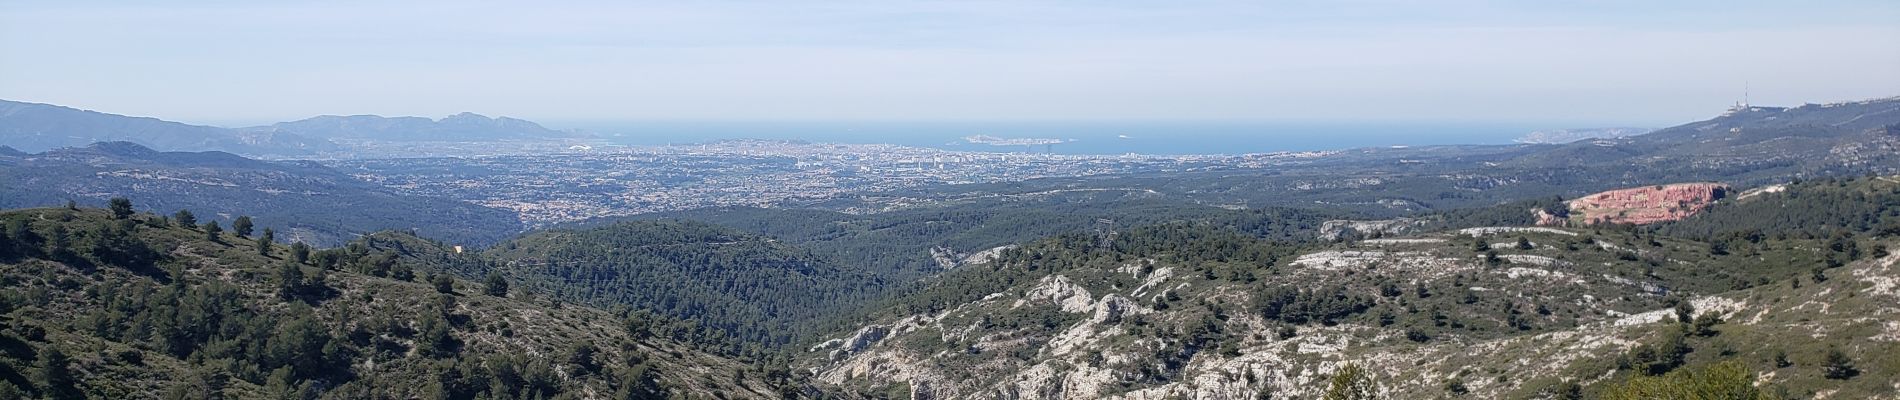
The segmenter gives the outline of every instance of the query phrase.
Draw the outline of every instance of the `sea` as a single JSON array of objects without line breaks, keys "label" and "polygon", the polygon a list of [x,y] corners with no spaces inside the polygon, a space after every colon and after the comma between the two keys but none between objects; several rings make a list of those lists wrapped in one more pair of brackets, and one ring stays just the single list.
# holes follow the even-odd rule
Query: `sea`
[{"label": "sea", "polygon": [[[637,146],[702,143],[730,139],[794,140],[811,142],[902,145],[966,151],[1110,155],[1129,154],[1239,154],[1380,147],[1464,144],[1506,144],[1530,132],[1569,124],[1458,122],[1404,122],[1116,121],[1011,121],[1003,122],[955,121],[547,121],[550,127],[584,130],[600,134],[616,144]],[[964,138],[980,135],[1003,139],[1054,139],[1062,143],[1047,145],[1002,145],[974,143]]]}]

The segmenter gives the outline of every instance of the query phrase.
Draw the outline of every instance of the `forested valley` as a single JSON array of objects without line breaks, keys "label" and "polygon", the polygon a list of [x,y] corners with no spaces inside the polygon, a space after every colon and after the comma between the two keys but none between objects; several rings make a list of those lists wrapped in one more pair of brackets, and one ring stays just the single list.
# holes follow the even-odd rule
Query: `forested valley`
[{"label": "forested valley", "polygon": [[[77,206],[5,212],[0,240],[6,349],[1,394],[46,397],[504,398],[827,397],[987,396],[989,377],[1071,364],[1112,378],[1061,383],[1097,396],[1205,392],[1180,386],[1220,360],[1256,359],[1243,370],[1310,370],[1329,358],[1351,363],[1380,390],[1414,397],[1476,392],[1491,396],[1620,396],[1791,368],[1756,390],[1793,397],[1830,389],[1874,392],[1894,375],[1881,325],[1849,324],[1831,329],[1876,329],[1872,336],[1828,336],[1797,346],[1779,346],[1762,317],[1737,314],[1760,301],[1874,292],[1830,303],[1859,312],[1888,312],[1876,270],[1892,267],[1891,240],[1900,230],[1900,184],[1890,177],[1808,179],[1729,201],[1688,219],[1662,224],[1534,229],[1523,215],[1559,203],[1545,199],[1419,216],[1407,233],[1321,231],[1333,214],[1292,209],[1212,210],[1158,217],[1143,207],[1105,208],[1098,219],[1057,228],[985,224],[981,212],[855,216],[755,210],[743,212],[759,225],[729,227],[677,216],[598,223],[531,233],[486,249],[463,249],[403,232],[374,233],[333,249],[279,242],[272,227],[197,221],[188,209],[165,215],[135,212],[126,198],[103,210]],[[1621,337],[1633,347],[1579,349],[1556,368],[1510,373],[1470,368],[1507,363],[1517,353],[1475,354],[1456,367],[1429,360],[1415,369],[1358,361],[1481,344],[1514,346],[1549,335]],[[1278,354],[1275,345],[1360,337],[1356,352]],[[995,250],[967,263],[933,264],[930,250],[937,247]],[[1247,393],[1324,394],[1258,375]],[[851,256],[859,250],[899,244],[914,262]],[[869,359],[910,360],[894,371],[847,373]],[[1679,323],[1605,327],[1669,309],[1659,320]],[[939,224],[983,229],[921,229]],[[939,270],[918,281],[916,269]]]}]

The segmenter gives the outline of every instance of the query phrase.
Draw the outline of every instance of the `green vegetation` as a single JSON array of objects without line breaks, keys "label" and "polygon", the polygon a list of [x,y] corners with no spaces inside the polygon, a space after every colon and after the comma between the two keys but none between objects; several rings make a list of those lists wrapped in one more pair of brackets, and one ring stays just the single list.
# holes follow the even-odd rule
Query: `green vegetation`
[{"label": "green vegetation", "polygon": [[1715,399],[1736,400],[1766,400],[1776,398],[1754,386],[1754,376],[1740,364],[1735,362],[1721,362],[1709,366],[1686,370],[1675,371],[1661,376],[1634,376],[1607,389],[1601,398],[1607,400],[1711,400]]},{"label": "green vegetation", "polygon": [[254,226],[250,217],[241,215],[233,220],[231,223],[233,233],[241,237],[249,237],[252,233]]},{"label": "green vegetation", "polygon": [[491,271],[471,271],[470,277],[486,276],[490,272],[505,271],[514,280],[508,284],[573,301],[601,306],[643,309],[690,326],[674,339],[692,342],[722,353],[755,357],[813,332],[812,321],[877,295],[884,282],[872,275],[824,261],[800,249],[767,238],[703,223],[679,221],[630,221],[600,227],[539,232],[508,241],[483,254],[492,261]]},{"label": "green vegetation", "polygon": [[497,297],[506,297],[508,293],[508,282],[499,273],[491,272],[484,281],[484,294]]},{"label": "green vegetation", "polygon": [[[1261,236],[1282,239],[1310,236],[1312,229],[1332,214],[1297,209],[1269,208],[1237,211],[1161,199],[1081,198],[1058,197],[1046,199],[977,200],[864,215],[806,209],[721,208],[634,216],[638,219],[683,219],[707,222],[769,237],[809,251],[812,255],[835,264],[860,266],[890,282],[911,282],[950,268],[935,257],[937,251],[947,250],[954,258],[1002,246],[1019,244],[1066,233],[1102,231],[1181,221],[1206,221]],[[578,224],[595,225],[624,218]]]},{"label": "green vegetation", "polygon": [[1367,371],[1355,364],[1347,364],[1334,373],[1328,380],[1328,387],[1321,399],[1328,400],[1368,400],[1377,398],[1375,394],[1377,387]]},{"label": "green vegetation", "polygon": [[[26,396],[379,398],[563,398],[610,395],[639,398],[708,393],[730,397],[823,396],[834,390],[865,398],[915,391],[955,397],[994,393],[996,378],[1031,370],[1100,380],[1100,397],[1215,380],[1242,389],[1222,395],[1342,398],[1467,396],[1509,398],[1741,398],[1869,395],[1900,375],[1890,328],[1869,316],[1892,312],[1891,265],[1873,260],[1890,254],[1900,185],[1884,177],[1803,182],[1727,204],[1682,222],[1645,226],[1451,231],[1465,225],[1512,221],[1504,212],[1561,204],[1553,198],[1423,216],[1427,231],[1399,237],[1316,239],[1316,226],[1330,214],[1286,209],[1235,211],[1130,200],[1100,212],[1033,203],[987,211],[953,206],[862,216],[798,210],[737,210],[736,216],[700,215],[740,227],[677,219],[635,220],[534,232],[477,252],[399,231],[369,234],[334,249],[279,242],[270,226],[253,240],[181,210],[168,216],[83,208],[30,209],[0,216],[0,392]],[[845,366],[867,371],[833,388],[792,372]],[[1743,230],[1701,228],[1746,219]],[[1068,212],[1117,220],[1055,217]]]},{"label": "green vegetation", "polygon": [[[0,209],[62,205],[75,199],[79,205],[108,207],[121,219],[141,210],[169,215],[178,210],[190,209],[200,223],[209,220],[231,223],[224,215],[249,215],[255,225],[276,227],[280,233],[314,245],[337,246],[365,233],[389,229],[413,230],[423,235],[467,245],[488,245],[518,234],[522,228],[516,213],[449,199],[405,195],[310,161],[279,162],[254,160],[219,152],[158,152],[124,141],[61,149],[10,159],[34,161],[0,163]],[[137,199],[141,208],[134,209],[130,201],[115,207],[101,192]],[[114,174],[127,168],[146,172],[137,176]],[[148,176],[165,176],[179,179],[152,179]]]},{"label": "green vegetation", "polygon": [[[1872,362],[1855,354],[1896,354],[1882,320],[1852,317],[1891,312],[1892,292],[1868,292],[1867,277],[1885,276],[1892,267],[1868,259],[1891,240],[1879,233],[1853,230],[1815,237],[1790,234],[1711,253],[1709,242],[1664,233],[1668,225],[1422,233],[1382,241],[1270,240],[1212,221],[1163,223],[1125,228],[1111,237],[1085,232],[1062,234],[1001,252],[992,263],[958,267],[865,308],[873,311],[842,322],[802,365],[836,373],[895,360],[929,359],[908,365],[903,373],[943,377],[930,385],[935,396],[984,396],[1016,389],[989,384],[999,374],[1053,370],[1056,377],[1100,377],[1102,395],[1161,389],[1224,396],[1312,398],[1325,395],[1328,387],[1287,387],[1287,381],[1248,376],[1262,370],[1304,374],[1320,363],[1352,363],[1379,378],[1377,394],[1396,398],[1470,396],[1485,398],[1590,398],[1622,393],[1664,393],[1677,387],[1719,386],[1738,394],[1746,391],[1703,381],[1733,382],[1731,363],[1746,371],[1743,388],[1780,398],[1801,397],[1828,390],[1852,397],[1880,392],[1896,372],[1891,356]],[[846,381],[846,391],[879,394],[898,381],[875,371]],[[1741,206],[1710,211],[1717,218]]]},{"label": "green vegetation", "polygon": [[1859,178],[1834,178],[1797,181],[1776,192],[1758,194],[1750,198],[1722,202],[1706,212],[1681,221],[1662,225],[1657,231],[1665,234],[1723,243],[1734,248],[1743,248],[1766,239],[1826,239],[1848,232],[1887,236],[1900,235],[1900,183],[1893,177],[1863,177]]},{"label": "green vegetation", "polygon": [[[696,352],[663,339],[630,337],[620,326],[616,315],[581,307],[547,308],[542,304],[498,298],[434,294],[426,285],[365,275],[347,269],[358,259],[345,260],[348,250],[312,252],[307,263],[297,260],[296,246],[236,246],[209,238],[222,233],[170,223],[149,214],[113,215],[108,209],[27,209],[0,214],[0,282],[0,392],[6,398],[446,398],[450,399],[575,398],[583,393],[622,394],[634,399],[691,394],[764,397],[792,386],[782,377],[776,385],[745,376],[751,367]],[[579,354],[552,360],[525,355],[536,354]]]}]

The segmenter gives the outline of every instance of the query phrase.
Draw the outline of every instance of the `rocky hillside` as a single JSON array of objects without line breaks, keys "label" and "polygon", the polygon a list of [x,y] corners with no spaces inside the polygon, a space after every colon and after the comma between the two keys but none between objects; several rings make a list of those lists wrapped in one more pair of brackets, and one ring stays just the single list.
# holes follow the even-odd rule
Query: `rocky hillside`
[{"label": "rocky hillside", "polygon": [[[1451,230],[1317,245],[1266,241],[1209,226],[1186,224],[1125,232],[1103,246],[1100,238],[1074,234],[1003,252],[995,261],[953,272],[890,304],[885,314],[809,348],[803,365],[820,382],[862,395],[922,398],[1316,398],[1348,364],[1363,370],[1374,392],[1389,398],[1558,398],[1605,394],[1636,378],[1726,362],[1741,366],[1770,393],[1819,398],[1892,398],[1900,366],[1893,358],[1900,328],[1881,316],[1900,312],[1890,289],[1896,258],[1885,250],[1894,240],[1863,236],[1758,238],[1719,245],[1636,230],[1506,227]],[[1771,339],[1777,335],[1807,338],[1799,342]],[[1842,361],[1855,371],[1844,376]]]},{"label": "rocky hillside", "polygon": [[1613,190],[1586,195],[1568,202],[1568,222],[1585,225],[1613,223],[1640,225],[1679,220],[1698,213],[1729,194],[1730,188],[1725,185],[1714,183],[1682,183]]},{"label": "rocky hillside", "polygon": [[351,248],[314,253],[279,244],[261,250],[255,241],[203,227],[178,227],[145,213],[118,218],[101,209],[32,209],[0,213],[7,228],[0,242],[0,334],[0,397],[17,398],[31,393],[50,398],[330,398],[346,399],[467,398],[655,398],[675,394],[704,394],[730,398],[778,398],[781,386],[766,383],[773,375],[664,340],[635,334],[618,314],[540,300],[530,293],[446,278],[431,280],[418,274],[362,274],[376,260]]}]

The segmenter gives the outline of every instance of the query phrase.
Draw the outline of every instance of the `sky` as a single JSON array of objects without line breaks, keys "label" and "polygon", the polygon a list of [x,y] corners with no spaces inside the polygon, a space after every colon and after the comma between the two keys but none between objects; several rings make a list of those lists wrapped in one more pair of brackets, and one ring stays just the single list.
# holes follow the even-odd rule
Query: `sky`
[{"label": "sky", "polygon": [[1384,1],[702,1],[680,2],[600,1],[166,1],[11,0],[0,3],[0,99],[50,103],[123,114],[196,122],[293,120],[319,114],[444,115],[462,112],[557,120],[1166,120],[1537,121],[1656,126],[1710,117],[1749,92],[1754,104],[1789,105],[1900,96],[1900,1]]}]

